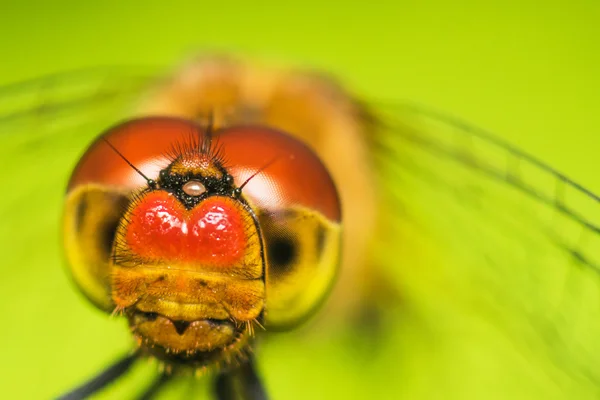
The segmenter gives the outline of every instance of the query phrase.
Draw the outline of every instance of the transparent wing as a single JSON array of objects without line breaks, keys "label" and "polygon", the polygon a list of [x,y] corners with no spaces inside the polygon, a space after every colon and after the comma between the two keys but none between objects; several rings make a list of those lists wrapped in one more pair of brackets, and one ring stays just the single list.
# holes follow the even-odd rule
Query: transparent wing
[{"label": "transparent wing", "polygon": [[405,297],[403,320],[397,325],[398,349],[394,381],[409,398],[595,398],[600,394],[600,204],[597,196],[550,167],[493,136],[462,123],[416,106],[380,107],[383,125],[371,143],[384,205],[384,230],[374,254],[382,264],[392,269]]},{"label": "transparent wing", "polygon": [[131,348],[126,328],[118,323],[107,326],[102,317],[95,314],[73,289],[65,270],[60,247],[60,220],[67,180],[75,164],[85,148],[98,133],[133,111],[133,106],[152,80],[153,71],[136,68],[100,68],[63,73],[0,87],[0,166],[2,177],[2,196],[0,200],[0,240],[2,251],[2,281],[0,285],[0,313],[4,315],[6,328],[0,334],[3,356],[7,362],[2,372],[5,396],[16,398],[53,398],[94,373]]},{"label": "transparent wing", "polygon": [[[69,173],[75,159],[86,145],[103,129],[111,125],[131,112],[134,100],[142,94],[153,74],[149,69],[104,68],[73,71],[43,77],[6,86],[0,88],[0,167],[5,173],[5,182],[19,188],[28,187],[34,190],[44,190],[43,182],[54,185],[58,182],[49,177],[58,174],[63,177]],[[4,203],[11,203],[9,199],[16,200],[24,195],[23,190],[15,190],[5,194]],[[23,184],[29,176],[38,178],[37,185],[28,186]],[[18,168],[19,174],[7,172]]]},{"label": "transparent wing", "polygon": [[149,81],[156,77],[156,71],[150,68],[124,68],[93,68],[57,73],[7,85],[0,87],[0,131],[4,137],[10,133],[17,135],[16,127],[26,127],[29,123],[41,136],[48,137],[44,132],[93,121],[100,115],[115,117],[115,111],[125,103],[121,102],[140,95],[140,90],[146,87]]}]

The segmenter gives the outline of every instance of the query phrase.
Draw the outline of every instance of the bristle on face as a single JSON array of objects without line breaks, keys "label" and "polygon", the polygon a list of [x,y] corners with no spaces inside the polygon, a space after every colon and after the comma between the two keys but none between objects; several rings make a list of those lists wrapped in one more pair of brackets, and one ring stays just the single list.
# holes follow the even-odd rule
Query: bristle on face
[{"label": "bristle on face", "polygon": [[205,127],[191,128],[188,136],[185,140],[172,145],[166,156],[171,162],[170,172],[175,173],[201,173],[206,176],[213,176],[216,178],[220,178],[226,163],[224,156],[222,147],[214,136],[215,131],[213,123],[212,113],[211,112]]}]

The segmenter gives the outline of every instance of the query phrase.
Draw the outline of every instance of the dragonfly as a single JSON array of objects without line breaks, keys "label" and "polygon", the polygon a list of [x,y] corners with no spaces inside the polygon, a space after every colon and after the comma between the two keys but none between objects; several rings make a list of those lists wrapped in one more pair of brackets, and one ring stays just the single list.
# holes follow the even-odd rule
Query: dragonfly
[{"label": "dragonfly", "polygon": [[[21,397],[83,398],[99,391],[109,396],[175,397],[187,382],[213,382],[201,395],[223,399],[367,397],[396,398],[597,398],[600,391],[598,358],[599,238],[599,197],[549,165],[488,132],[425,107],[408,103],[389,104],[360,98],[328,76],[310,71],[269,69],[232,58],[206,56],[171,71],[121,67],[70,71],[6,86],[0,89],[0,136],[5,185],[3,242],[8,244],[7,264],[11,272],[4,286],[3,316],[20,328],[3,332],[6,343],[16,343],[5,351],[11,366],[8,390]],[[307,324],[289,333],[270,332],[269,325],[255,327],[258,341],[238,368],[179,377],[165,363],[137,365],[140,357],[121,323],[110,337],[122,343],[125,355],[98,375],[79,373],[77,365],[86,363],[86,353],[68,354],[73,347],[101,356],[112,345],[98,328],[113,332],[103,322],[120,318],[101,314],[93,321],[71,282],[60,280],[70,255],[59,247],[67,181],[81,156],[99,134],[122,122],[153,116],[184,118],[205,128],[243,124],[275,127],[305,142],[326,165],[339,192],[343,214],[341,264],[332,292],[323,305],[307,312]],[[115,160],[129,169],[127,156],[114,147]],[[33,373],[38,385],[24,385]]]}]

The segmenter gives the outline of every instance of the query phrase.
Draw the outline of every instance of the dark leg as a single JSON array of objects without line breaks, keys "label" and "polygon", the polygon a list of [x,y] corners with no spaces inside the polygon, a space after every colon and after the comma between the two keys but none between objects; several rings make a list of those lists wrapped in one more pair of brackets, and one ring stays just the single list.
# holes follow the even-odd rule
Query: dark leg
[{"label": "dark leg", "polygon": [[151,400],[165,385],[165,384],[169,382],[173,375],[161,374],[152,384],[151,386],[147,388],[145,392],[137,399],[139,400]]},{"label": "dark leg", "polygon": [[224,373],[218,375],[215,384],[215,394],[217,400],[267,400],[268,397],[259,377],[256,371],[255,364],[253,359],[249,359],[246,363],[234,370]]},{"label": "dark leg", "polygon": [[231,376],[227,374],[220,374],[216,377],[215,386],[215,396],[217,400],[237,400],[236,396],[235,383]]},{"label": "dark leg", "polygon": [[139,353],[134,353],[123,358],[109,367],[98,375],[82,385],[63,395],[58,397],[57,400],[78,400],[85,399],[110,384],[129,370],[133,363],[138,357]]}]

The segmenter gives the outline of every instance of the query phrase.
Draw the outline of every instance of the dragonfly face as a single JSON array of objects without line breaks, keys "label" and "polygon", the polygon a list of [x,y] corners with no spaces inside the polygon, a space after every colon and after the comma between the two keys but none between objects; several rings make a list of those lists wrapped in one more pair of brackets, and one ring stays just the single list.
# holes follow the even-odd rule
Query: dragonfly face
[{"label": "dragonfly face", "polygon": [[[337,271],[340,227],[340,207],[336,189],[327,171],[315,154],[301,142],[281,132],[268,128],[247,126],[231,127],[213,131],[212,125],[203,129],[192,121],[168,117],[151,117],[127,122],[111,129],[92,145],[80,160],[69,182],[64,220],[65,249],[74,279],[86,296],[104,311],[125,314],[142,352],[158,358],[171,367],[191,367],[201,374],[204,369],[217,365],[224,367],[244,362],[256,328],[290,326],[312,313],[328,292]],[[323,288],[318,291],[306,291],[305,286]]]}]

